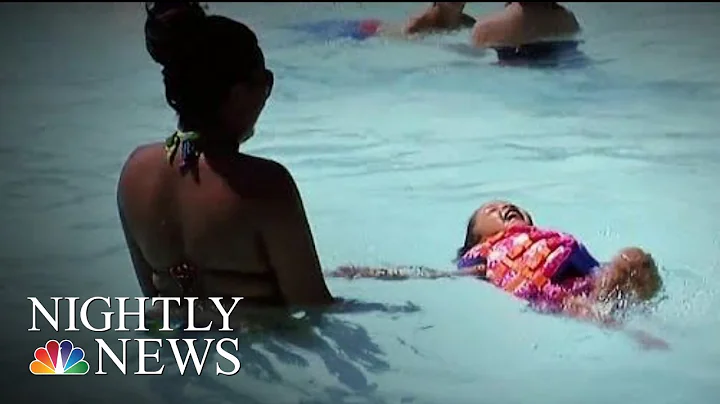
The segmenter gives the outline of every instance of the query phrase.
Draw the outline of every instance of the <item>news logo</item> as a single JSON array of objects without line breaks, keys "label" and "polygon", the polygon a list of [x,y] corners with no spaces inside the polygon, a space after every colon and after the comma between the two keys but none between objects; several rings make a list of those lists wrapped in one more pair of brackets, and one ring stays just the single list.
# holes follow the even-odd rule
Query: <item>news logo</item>
[{"label": "news logo", "polygon": [[[214,327],[220,332],[233,332],[230,322],[231,313],[243,297],[232,297],[232,305],[224,304],[226,298],[211,297],[207,300],[213,304],[217,317],[202,327],[195,322],[195,310],[186,310],[186,318],[171,317],[171,304],[188,308],[195,308],[197,297],[185,297],[185,304],[181,305],[181,299],[171,297],[135,298],[136,308],[129,310],[126,303],[131,300],[128,296],[113,298],[97,296],[87,299],[78,305],[80,297],[52,297],[53,307],[49,310],[35,297],[27,297],[32,304],[32,324],[28,332],[39,332],[38,321],[39,315],[45,318],[54,331],[77,332],[83,330],[101,334],[104,338],[94,338],[97,345],[97,358],[95,375],[106,375],[107,359],[124,375],[131,373],[135,375],[161,375],[173,359],[180,376],[184,375],[191,361],[199,377],[209,361],[215,362],[215,374],[230,376],[237,374],[242,366],[238,357],[239,345],[238,338],[173,338],[186,333],[212,331],[214,321],[223,323],[221,327]],[[33,375],[86,375],[89,371],[89,365],[85,358],[85,351],[66,339],[59,343],[55,340],[49,340],[44,347],[37,348],[34,353],[35,360],[30,363],[29,370]],[[89,321],[89,306],[95,302],[103,302],[111,311],[102,311],[103,325]],[[147,301],[153,306],[156,302],[161,304],[161,319],[145,319]],[[134,338],[116,338],[118,345],[110,344],[104,339],[110,337],[110,333],[135,332]],[[67,302],[67,326],[61,326],[61,302]],[[137,371],[128,370],[128,355],[136,355]],[[127,327],[129,317],[138,317],[138,324],[132,329]],[[220,358],[231,363],[231,371],[221,368]],[[146,367],[149,359],[157,364],[157,369],[151,370]],[[117,326],[113,328],[113,316],[118,318]],[[232,351],[225,348],[228,343],[233,347]],[[127,349],[132,344],[137,349]],[[160,359],[170,354],[172,358]],[[113,308],[113,300],[119,305]],[[170,350],[161,350],[165,345]]]},{"label": "news logo", "polygon": [[38,347],[34,353],[34,359],[29,366],[30,372],[35,375],[84,375],[88,373],[89,369],[88,362],[84,360],[85,354],[81,348],[77,347],[69,340],[64,340],[59,343],[55,340],[48,340],[44,347]]}]

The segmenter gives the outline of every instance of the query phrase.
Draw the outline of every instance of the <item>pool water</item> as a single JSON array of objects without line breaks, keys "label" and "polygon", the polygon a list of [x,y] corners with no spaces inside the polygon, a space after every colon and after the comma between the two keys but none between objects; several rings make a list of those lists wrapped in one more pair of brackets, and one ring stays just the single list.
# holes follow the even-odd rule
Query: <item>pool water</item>
[{"label": "pool water", "polygon": [[[654,313],[634,320],[632,325],[669,341],[670,351],[643,351],[624,335],[557,318],[539,316],[500,292],[473,280],[393,282],[329,280],[333,294],[362,302],[294,330],[242,336],[242,371],[234,377],[175,377],[103,376],[81,379],[32,378],[26,370],[34,349],[48,338],[28,333],[31,310],[26,296],[139,296],[116,214],[115,187],[121,164],[137,144],[160,140],[173,129],[174,117],[164,101],[159,69],[145,52],[142,35],[143,9],[139,4],[72,4],[0,4],[3,62],[0,66],[0,164],[1,204],[0,290],[4,309],[3,362],[14,365],[3,372],[13,393],[67,404],[83,398],[107,403],[130,401],[226,403],[604,403],[609,402],[716,403],[720,394],[720,304],[719,169],[720,53],[716,52],[720,6],[710,3],[568,3],[585,28],[583,50],[592,63],[576,69],[501,68],[493,64],[492,54],[472,56],[452,49],[467,40],[461,33],[409,43],[376,39],[364,42],[318,41],[284,28],[291,24],[331,18],[378,18],[401,21],[421,3],[212,4],[213,11],[246,21],[257,33],[276,78],[274,93],[246,151],[279,160],[292,170],[301,190],[324,267],[342,264],[418,264],[449,269],[471,211],[488,199],[507,198],[529,208],[538,223],[570,231],[581,237],[598,258],[607,259],[623,245],[640,245],[650,250],[662,266],[666,296]],[[501,2],[468,5],[475,15],[500,8]],[[97,335],[73,337],[76,344],[90,344]]]}]

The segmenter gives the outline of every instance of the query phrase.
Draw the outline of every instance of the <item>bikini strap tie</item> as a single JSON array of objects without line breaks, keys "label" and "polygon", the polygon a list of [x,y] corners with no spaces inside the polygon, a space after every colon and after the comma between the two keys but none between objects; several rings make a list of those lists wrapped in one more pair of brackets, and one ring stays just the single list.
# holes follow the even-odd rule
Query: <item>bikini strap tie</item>
[{"label": "bikini strap tie", "polygon": [[181,155],[181,164],[180,168],[183,173],[196,165],[202,153],[201,141],[201,137],[199,133],[194,131],[184,132],[178,130],[168,137],[165,142],[166,157],[169,164],[173,164],[179,150]]}]

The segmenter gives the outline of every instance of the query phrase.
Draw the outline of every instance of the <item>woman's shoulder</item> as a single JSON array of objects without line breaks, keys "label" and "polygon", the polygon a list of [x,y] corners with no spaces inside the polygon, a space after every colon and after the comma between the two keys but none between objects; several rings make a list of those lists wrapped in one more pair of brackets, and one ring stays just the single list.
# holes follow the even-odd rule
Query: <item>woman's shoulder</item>
[{"label": "woman's shoulder", "polygon": [[139,201],[138,195],[143,195],[147,194],[150,173],[157,171],[159,163],[157,161],[163,149],[163,145],[160,143],[146,144],[138,146],[131,150],[122,166],[117,184],[116,195],[118,205],[122,212],[133,201]]},{"label": "woman's shoulder", "polygon": [[295,187],[295,180],[289,169],[283,164],[275,160],[262,157],[244,154],[240,154],[239,168],[235,171],[239,173],[245,172],[252,173],[253,179],[259,181],[272,188],[283,190],[291,189]]},{"label": "woman's shoulder", "polygon": [[255,169],[262,170],[266,173],[280,177],[284,177],[291,176],[289,169],[281,163],[275,160],[268,158],[247,154],[241,153],[239,155],[241,162]]},{"label": "woman's shoulder", "polygon": [[477,19],[472,29],[472,35],[473,43],[477,46],[485,47],[504,46],[518,41],[521,37],[521,22],[520,24],[521,15],[515,11],[506,9],[492,13]]},{"label": "woman's shoulder", "polygon": [[134,173],[142,173],[147,174],[146,170],[150,169],[149,165],[157,165],[158,158],[164,150],[163,144],[158,142],[159,143],[153,143],[140,145],[131,150],[126,159],[121,171],[120,178],[121,182],[128,177],[136,174]]},{"label": "woman's shoulder", "polygon": [[158,155],[164,151],[164,144],[160,142],[155,142],[153,143],[149,143],[136,146],[127,156],[125,163],[125,168],[131,167],[143,164],[147,164],[155,161],[154,156]]},{"label": "woman's shoulder", "polygon": [[[229,159],[207,160],[201,159],[200,177],[205,178],[212,182],[213,177],[222,177],[222,181],[229,185],[233,191],[243,194],[250,194],[267,197],[295,198],[296,186],[294,179],[288,168],[276,160],[240,153],[234,158]],[[121,171],[117,190],[122,194],[126,190],[158,182],[149,179],[154,175],[167,177],[169,169],[173,169],[167,162],[166,150],[163,143],[152,143],[138,146],[130,152]]]},{"label": "woman's shoulder", "polygon": [[[166,152],[164,143],[156,142],[137,146],[131,151],[126,159],[123,169],[125,171],[139,168],[144,169],[150,169],[150,166],[157,166],[167,164]],[[246,173],[250,170],[257,174],[268,175],[276,178],[285,179],[291,176],[290,172],[284,165],[277,161],[267,158],[260,157],[242,153],[239,153],[234,165],[239,169]]]}]

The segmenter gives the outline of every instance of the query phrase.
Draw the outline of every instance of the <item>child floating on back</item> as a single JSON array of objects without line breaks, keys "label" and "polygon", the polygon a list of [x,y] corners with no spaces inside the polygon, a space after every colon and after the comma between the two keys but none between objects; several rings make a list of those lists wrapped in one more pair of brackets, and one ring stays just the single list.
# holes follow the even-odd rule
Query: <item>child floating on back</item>
[{"label": "child floating on back", "polygon": [[497,201],[485,204],[473,214],[469,222],[465,242],[458,252],[457,266],[462,273],[475,274],[486,279],[492,284],[517,297],[528,301],[533,307],[542,311],[565,314],[605,322],[610,321],[625,308],[651,300],[661,290],[662,282],[657,267],[652,257],[639,248],[631,247],[623,249],[607,264],[600,264],[574,236],[562,232],[540,228],[534,225],[531,216],[524,210],[510,203]]},{"label": "child floating on back", "polygon": [[[656,265],[651,255],[636,247],[624,248],[607,263],[601,264],[591,255],[580,241],[570,234],[535,226],[529,212],[509,202],[495,201],[484,205],[474,212],[469,221],[464,244],[459,250],[456,261],[457,271],[438,271],[423,267],[404,267],[391,269],[345,266],[331,272],[331,276],[353,278],[405,279],[412,278],[437,278],[455,276],[476,276],[513,295],[530,303],[532,307],[542,312],[561,314],[597,322],[607,326],[620,326],[619,318],[631,307],[645,303],[657,296],[662,287],[662,281]],[[645,334],[636,332],[632,335],[647,345],[664,345],[664,343]]]}]

